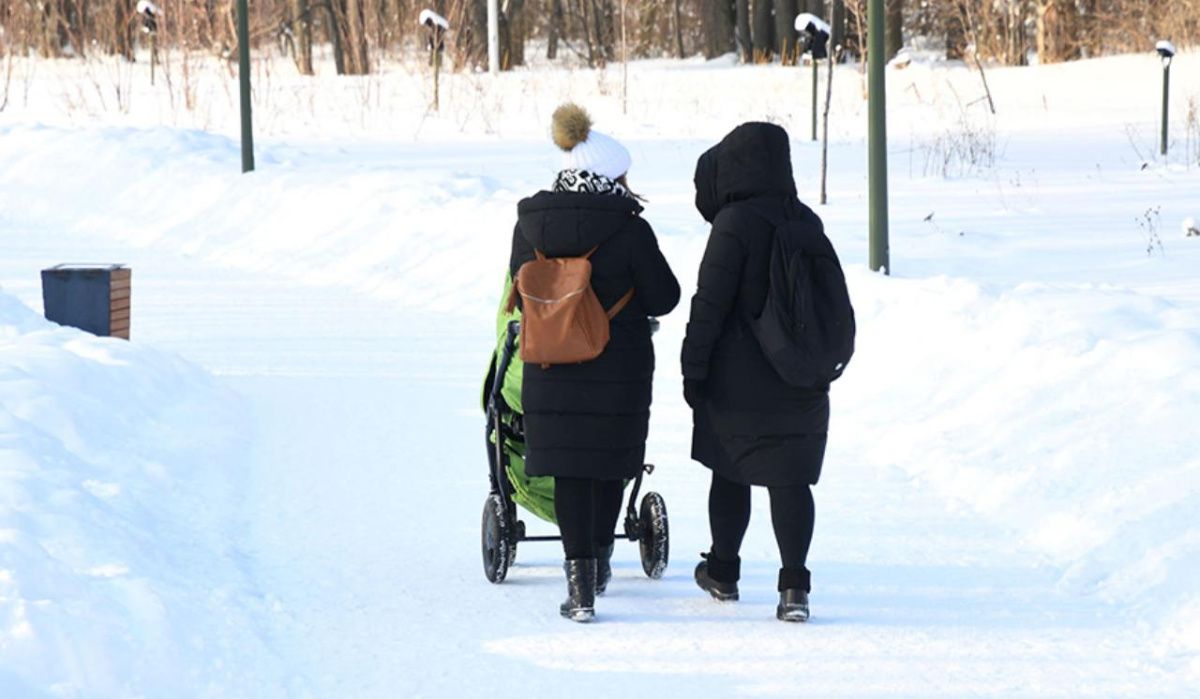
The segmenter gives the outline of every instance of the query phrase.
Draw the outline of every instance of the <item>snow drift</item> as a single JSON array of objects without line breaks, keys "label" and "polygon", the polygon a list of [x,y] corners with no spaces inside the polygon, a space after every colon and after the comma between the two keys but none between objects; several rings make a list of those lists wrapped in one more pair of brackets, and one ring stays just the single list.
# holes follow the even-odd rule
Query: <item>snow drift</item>
[{"label": "snow drift", "polygon": [[1200,592],[1194,583],[1200,573],[1200,453],[1196,451],[1195,420],[1200,413],[1200,319],[1196,311],[1120,287],[1082,284],[1025,283],[1009,289],[953,278],[887,279],[858,267],[850,279],[860,318],[859,352],[835,394],[836,409],[853,417],[833,423],[836,438],[850,441],[870,434],[860,453],[878,465],[897,467],[995,520],[1064,571],[1061,584],[1078,595],[1098,595],[1116,605],[1117,612],[1169,628],[1168,641],[1198,650],[1197,637],[1182,630],[1200,625]]},{"label": "snow drift", "polygon": [[255,593],[239,571],[236,549],[239,451],[245,447],[236,400],[203,371],[177,358],[121,340],[99,338],[49,323],[0,291],[0,695],[8,697],[251,696],[271,693],[259,683],[273,674],[269,665],[247,678],[237,657],[250,652],[267,665],[271,657],[257,638]]}]

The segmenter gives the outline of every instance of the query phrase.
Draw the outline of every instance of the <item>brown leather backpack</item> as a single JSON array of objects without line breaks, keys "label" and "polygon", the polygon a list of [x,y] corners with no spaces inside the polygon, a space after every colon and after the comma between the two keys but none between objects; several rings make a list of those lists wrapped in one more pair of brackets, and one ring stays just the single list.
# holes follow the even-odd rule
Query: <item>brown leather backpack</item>
[{"label": "brown leather backpack", "polygon": [[508,300],[509,311],[515,306],[518,292],[522,301],[522,315],[520,335],[520,356],[525,362],[541,364],[543,368],[553,364],[570,364],[593,360],[602,353],[610,339],[610,322],[633,298],[635,289],[631,289],[606,312],[591,286],[592,266],[589,259],[598,248],[594,247],[581,257],[548,258],[539,250],[535,250],[536,259],[521,265]]}]

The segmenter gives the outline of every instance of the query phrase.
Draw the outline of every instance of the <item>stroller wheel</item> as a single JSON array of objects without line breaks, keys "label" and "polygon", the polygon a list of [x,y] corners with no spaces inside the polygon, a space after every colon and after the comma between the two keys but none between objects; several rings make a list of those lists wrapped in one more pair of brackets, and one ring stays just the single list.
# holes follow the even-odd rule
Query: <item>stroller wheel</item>
[{"label": "stroller wheel", "polygon": [[515,558],[516,548],[510,528],[503,515],[503,506],[499,495],[491,494],[485,501],[482,518],[482,558],[485,575],[490,582],[498,584],[504,581],[509,567]]},{"label": "stroller wheel", "polygon": [[655,492],[649,492],[642,498],[639,515],[639,548],[643,569],[647,576],[653,579],[660,579],[667,568],[669,557],[669,528],[665,502],[661,495]]}]

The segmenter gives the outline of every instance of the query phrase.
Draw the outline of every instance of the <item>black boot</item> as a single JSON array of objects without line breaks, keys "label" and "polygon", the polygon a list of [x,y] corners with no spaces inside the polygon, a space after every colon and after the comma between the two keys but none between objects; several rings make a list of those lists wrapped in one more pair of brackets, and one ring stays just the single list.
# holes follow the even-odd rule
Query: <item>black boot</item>
[{"label": "black boot", "polygon": [[571,559],[564,562],[564,571],[566,575],[568,590],[568,597],[560,606],[560,612],[562,616],[577,622],[586,622],[594,619],[594,602],[596,582],[596,559]]},{"label": "black boot", "polygon": [[740,558],[728,561],[717,558],[712,553],[702,553],[701,557],[705,559],[698,564],[695,570],[695,579],[698,586],[709,593],[713,598],[719,601],[737,601],[739,597],[737,582],[740,577]]},{"label": "black boot", "polygon": [[780,601],[777,607],[777,619],[790,622],[806,622],[809,617],[808,593],[800,589],[788,589],[780,592]]},{"label": "black boot", "polygon": [[605,593],[608,584],[611,578],[611,559],[614,549],[614,544],[611,543],[604,547],[596,546],[597,558],[596,587],[596,595],[601,595]]},{"label": "black boot", "polygon": [[778,581],[778,589],[780,593],[780,601],[777,607],[777,619],[792,622],[806,622],[810,615],[808,596],[811,586],[811,573],[805,568],[781,568]]}]

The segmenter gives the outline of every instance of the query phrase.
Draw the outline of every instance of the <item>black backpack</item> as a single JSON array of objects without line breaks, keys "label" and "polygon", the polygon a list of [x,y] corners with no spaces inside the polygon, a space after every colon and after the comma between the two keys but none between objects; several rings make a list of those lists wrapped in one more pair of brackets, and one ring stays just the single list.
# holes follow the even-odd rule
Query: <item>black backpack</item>
[{"label": "black backpack", "polygon": [[818,224],[793,219],[780,222],[775,221],[769,267],[769,287],[762,313],[751,322],[751,328],[769,362],[787,384],[797,387],[823,387],[840,377],[853,354],[856,329],[854,314],[843,272],[832,244]]}]

